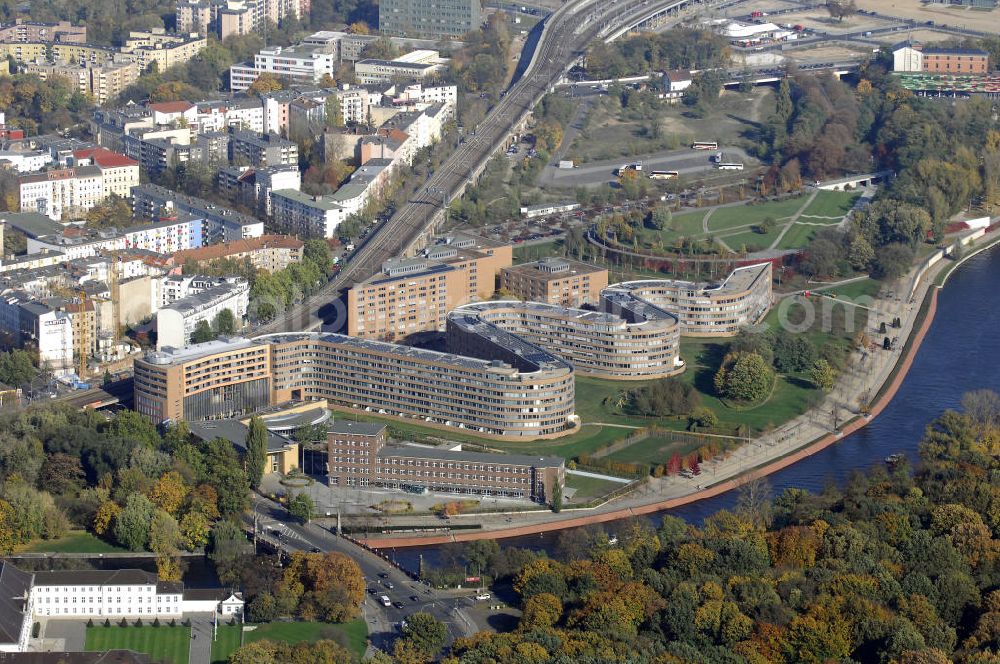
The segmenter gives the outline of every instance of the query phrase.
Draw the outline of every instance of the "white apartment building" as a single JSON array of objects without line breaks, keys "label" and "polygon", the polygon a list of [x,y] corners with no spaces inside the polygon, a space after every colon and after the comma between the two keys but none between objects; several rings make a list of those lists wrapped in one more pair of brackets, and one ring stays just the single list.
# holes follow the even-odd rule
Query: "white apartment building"
[{"label": "white apartment building", "polygon": [[39,364],[58,374],[71,370],[73,366],[74,338],[72,315],[59,311],[21,291],[14,291],[0,295],[0,329],[22,346],[32,344],[37,348]]},{"label": "white apartment building", "polygon": [[296,189],[273,190],[270,197],[275,226],[288,233],[297,234],[303,238],[330,238],[335,237],[337,227],[349,214],[342,206],[327,197],[308,195]]},{"label": "white apartment building", "polygon": [[136,249],[160,253],[168,253],[202,246],[202,220],[189,214],[178,214],[175,218],[132,227],[121,232],[92,230],[72,227],[59,234],[27,238],[27,253],[32,254],[47,252],[60,252],[68,260],[91,257],[100,253],[130,249]]},{"label": "white apartment building", "polygon": [[20,173],[28,173],[40,170],[53,161],[51,155],[46,151],[26,151],[0,150],[0,167],[7,165]]},{"label": "white apartment building", "polygon": [[200,321],[206,321],[210,324],[221,311],[228,309],[233,313],[238,323],[244,319],[247,313],[249,301],[249,285],[245,280],[231,279],[223,283],[173,302],[157,312],[156,318],[157,340],[157,350],[167,347],[182,348],[188,345],[192,334]]},{"label": "white apartment building", "polygon": [[228,283],[239,283],[239,279],[235,277],[214,277],[202,275],[170,275],[159,280],[159,293],[156,308],[161,308],[191,296]]},{"label": "white apartment building", "polygon": [[402,107],[406,110],[423,110],[428,106],[434,104],[449,104],[453,106],[457,104],[457,86],[453,85],[424,86],[418,82],[401,88],[397,92],[397,85],[385,93],[390,98],[392,105]]},{"label": "white apartment building", "polygon": [[274,222],[277,227],[288,233],[298,234],[303,237],[334,237],[339,224],[349,216],[360,212],[381,193],[394,165],[389,159],[371,159],[353,173],[351,179],[330,196],[312,196],[296,190],[276,190],[272,192],[272,203]]},{"label": "white apartment building", "polygon": [[113,194],[125,199],[130,198],[132,187],[137,186],[140,181],[139,162],[101,147],[74,151],[74,159],[78,165],[93,165],[100,169],[102,177],[103,196],[107,197]]},{"label": "white apartment building", "polygon": [[324,74],[333,75],[339,63],[335,50],[327,46],[302,45],[287,47],[278,46],[265,48],[256,54],[253,61],[234,65],[230,68],[230,89],[234,92],[245,90],[263,73],[270,73],[276,76],[289,78],[299,82],[314,83],[320,80]]},{"label": "white apartment building", "polygon": [[363,123],[367,122],[369,115],[369,109],[371,105],[371,94],[367,89],[356,87],[350,87],[345,84],[342,88],[335,91],[334,92],[339,102],[342,115],[345,123]]},{"label": "white apartment building", "polygon": [[22,212],[37,212],[57,221],[62,219],[64,215],[83,214],[99,203],[104,197],[103,178],[100,169],[94,165],[54,170],[20,177],[20,204]]}]

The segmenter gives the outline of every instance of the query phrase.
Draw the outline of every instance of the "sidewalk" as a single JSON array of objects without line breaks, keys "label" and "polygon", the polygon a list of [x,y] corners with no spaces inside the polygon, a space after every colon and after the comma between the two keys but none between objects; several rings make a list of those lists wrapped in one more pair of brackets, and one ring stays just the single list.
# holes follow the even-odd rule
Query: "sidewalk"
[{"label": "sidewalk", "polygon": [[[759,477],[775,472],[834,443],[841,438],[863,427],[886,406],[902,382],[923,337],[933,320],[937,294],[934,282],[939,274],[955,264],[950,260],[941,260],[923,273],[911,299],[902,300],[904,289],[896,287],[894,298],[882,297],[874,303],[875,313],[869,322],[868,335],[874,341],[885,336],[898,337],[894,350],[869,350],[855,351],[849,359],[847,371],[843,373],[834,388],[818,406],[742,447],[725,459],[703,463],[701,475],[688,479],[678,476],[654,478],[635,492],[593,509],[564,509],[561,513],[533,512],[518,514],[472,514],[453,517],[458,523],[480,523],[482,528],[473,532],[455,532],[444,535],[372,538],[366,544],[375,547],[399,547],[517,536],[610,521],[641,514],[647,514],[715,496],[738,487],[744,477]],[[978,239],[968,250],[968,256],[1000,240],[1000,230]],[[918,312],[925,297],[932,288],[930,308],[919,330],[914,330]],[[901,359],[903,364],[886,392],[873,402]],[[895,316],[901,319],[901,327],[895,330],[888,327]],[[907,341],[916,332],[906,357],[901,356]],[[887,336],[876,332],[881,321],[887,324]],[[862,402],[867,402],[871,410],[867,416],[862,415]],[[909,283],[912,273],[898,282]]]}]

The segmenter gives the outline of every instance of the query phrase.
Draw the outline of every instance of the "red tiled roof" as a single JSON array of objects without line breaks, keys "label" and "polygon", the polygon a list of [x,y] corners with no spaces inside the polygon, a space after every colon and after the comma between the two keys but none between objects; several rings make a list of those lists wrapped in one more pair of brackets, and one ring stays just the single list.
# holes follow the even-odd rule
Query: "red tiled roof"
[{"label": "red tiled roof", "polygon": [[215,260],[238,254],[270,248],[301,249],[304,243],[294,236],[286,235],[264,235],[256,238],[251,238],[197,248],[178,251],[173,254],[174,264],[181,265],[188,261],[199,262]]},{"label": "red tiled roof", "polygon": [[181,113],[189,109],[194,108],[194,104],[186,101],[174,101],[172,102],[166,102],[154,103],[147,105],[151,109],[163,113]]},{"label": "red tiled roof", "polygon": [[102,147],[74,151],[74,157],[78,159],[90,159],[100,167],[109,168],[138,165],[138,162],[118,153],[114,152]]}]

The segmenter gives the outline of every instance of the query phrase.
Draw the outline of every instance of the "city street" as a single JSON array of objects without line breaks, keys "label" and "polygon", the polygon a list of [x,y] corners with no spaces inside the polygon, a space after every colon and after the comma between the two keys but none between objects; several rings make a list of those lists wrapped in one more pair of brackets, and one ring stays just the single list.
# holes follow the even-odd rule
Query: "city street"
[{"label": "city street", "polygon": [[[372,647],[391,652],[393,642],[399,633],[399,623],[414,612],[425,611],[446,624],[449,631],[449,643],[459,637],[471,635],[489,626],[476,624],[465,609],[470,605],[473,590],[449,591],[437,590],[417,581],[382,557],[313,523],[303,525],[292,520],[283,506],[255,494],[253,504],[253,513],[244,516],[244,524],[252,533],[255,519],[259,539],[272,547],[288,551],[322,552],[335,551],[345,554],[356,562],[364,575],[367,588],[376,588],[378,593],[366,592],[362,612],[367,623]],[[402,606],[384,607],[377,599],[383,594]]]}]

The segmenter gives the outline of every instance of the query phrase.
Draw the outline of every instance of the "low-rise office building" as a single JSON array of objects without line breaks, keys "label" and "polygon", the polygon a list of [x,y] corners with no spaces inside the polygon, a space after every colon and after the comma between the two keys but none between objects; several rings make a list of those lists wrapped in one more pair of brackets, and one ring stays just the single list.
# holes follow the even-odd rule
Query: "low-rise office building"
[{"label": "low-rise office building", "polygon": [[545,303],[567,307],[579,307],[585,304],[597,304],[602,290],[608,286],[608,270],[592,265],[564,258],[548,258],[534,262],[505,267],[500,271],[500,289],[522,300]]},{"label": "low-rise office building", "polygon": [[460,449],[445,449],[411,446],[395,446],[387,444],[385,425],[339,420],[328,425],[329,482],[331,486],[350,487],[376,487],[482,496],[528,499],[543,503],[551,501],[556,485],[561,490],[565,483],[565,467],[563,458],[466,452]]},{"label": "low-rise office building", "polygon": [[983,49],[926,47],[919,43],[911,41],[905,41],[892,46],[893,64],[893,72],[923,72],[933,74],[943,74],[967,75],[986,74],[989,70],[989,53]]},{"label": "low-rise office building", "polygon": [[770,262],[735,268],[721,283],[698,283],[675,280],[644,280],[624,282],[611,286],[602,293],[602,298],[615,298],[624,301],[631,299],[640,301],[671,313],[679,318],[682,336],[734,336],[742,328],[759,322],[768,312],[773,302],[772,287],[772,267]]},{"label": "low-rise office building", "polygon": [[[247,424],[237,419],[194,421],[189,424],[192,435],[204,442],[210,441],[216,438],[223,438],[230,441],[240,456],[246,457],[246,441],[249,428]],[[285,435],[268,430],[265,465],[265,472],[286,474],[299,466],[300,444]]]},{"label": "low-rise office building", "polygon": [[435,76],[444,71],[444,65],[437,56],[437,52],[429,52],[435,55],[420,61],[414,61],[398,59],[393,60],[373,59],[365,59],[355,62],[355,76],[361,85],[388,83],[396,79],[410,79],[423,80]]},{"label": "low-rise office building", "polygon": [[184,349],[164,349],[135,361],[135,409],[155,421],[219,419],[246,415],[266,406],[285,402],[324,399],[335,407],[420,422],[424,426],[461,429],[485,437],[518,440],[556,437],[571,432],[575,428],[573,367],[562,359],[506,333],[503,344],[487,360],[326,333],[292,333],[195,345]]}]

